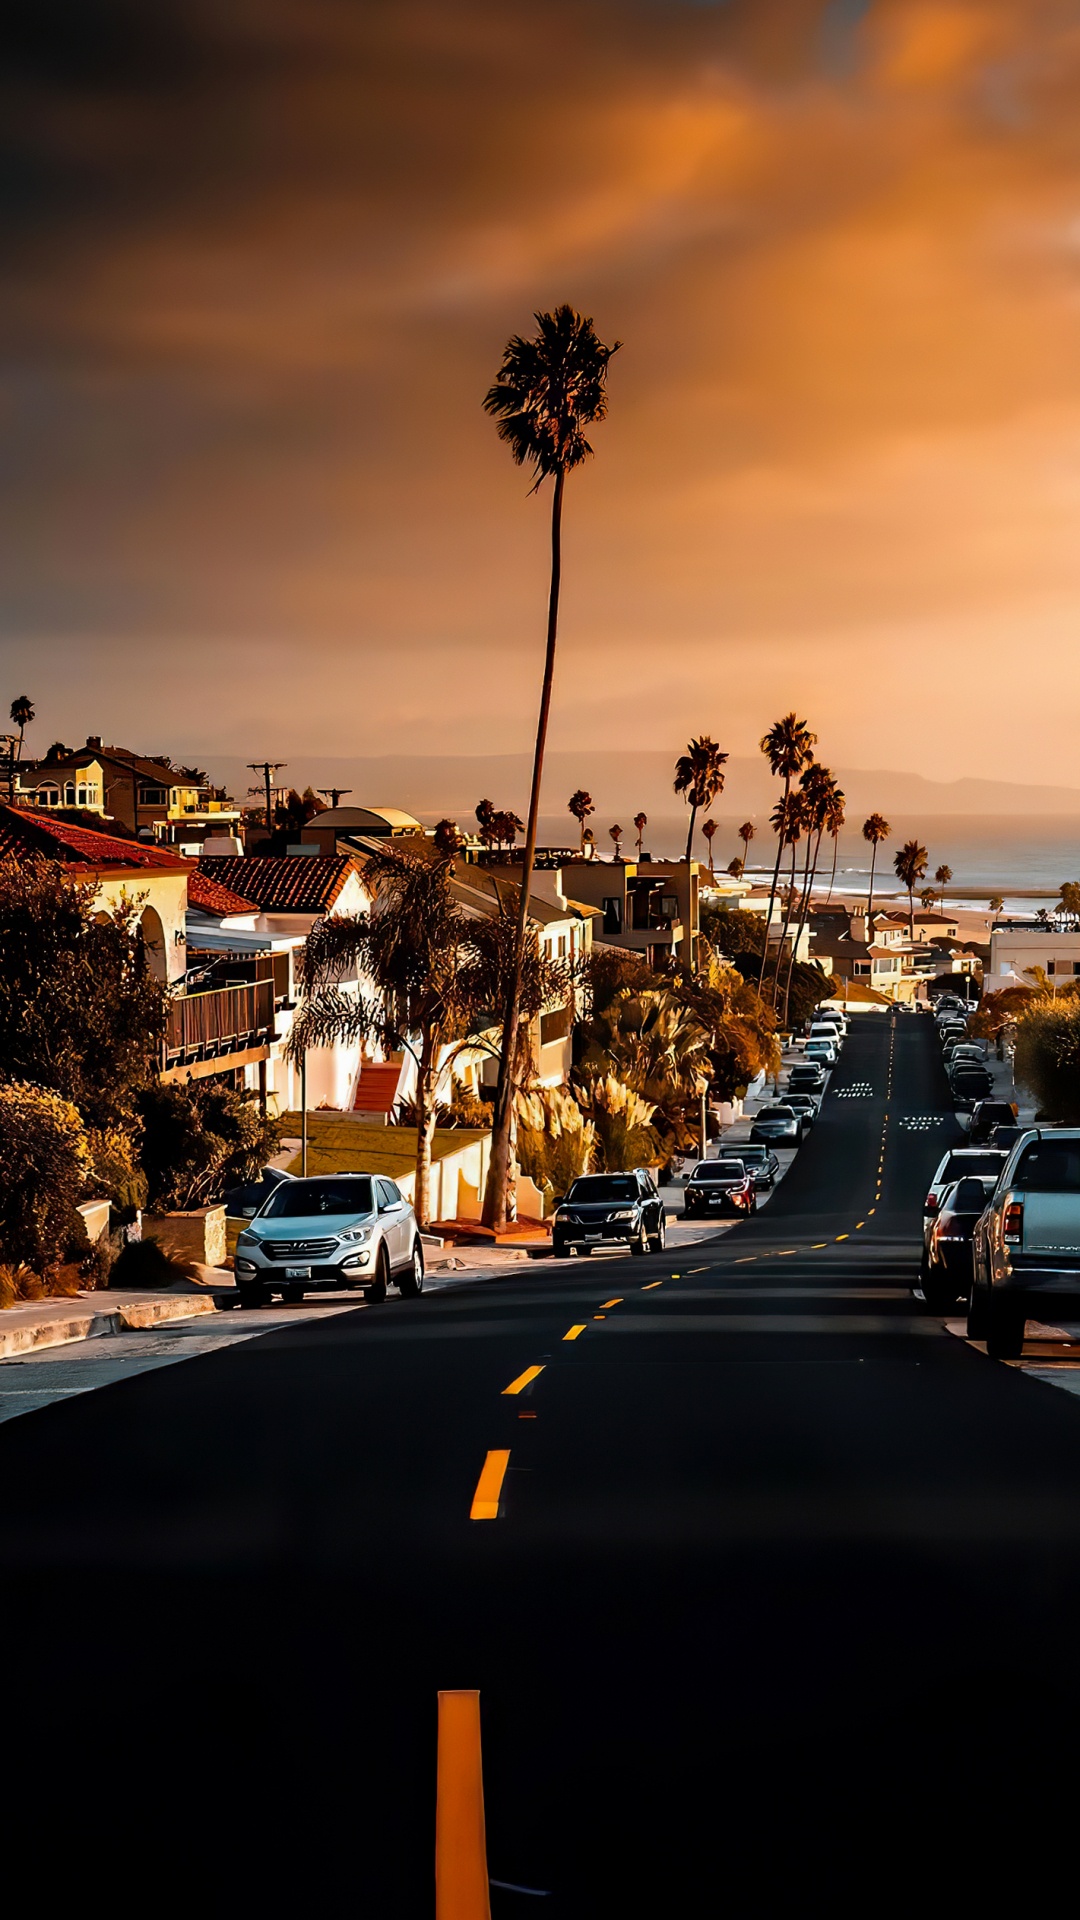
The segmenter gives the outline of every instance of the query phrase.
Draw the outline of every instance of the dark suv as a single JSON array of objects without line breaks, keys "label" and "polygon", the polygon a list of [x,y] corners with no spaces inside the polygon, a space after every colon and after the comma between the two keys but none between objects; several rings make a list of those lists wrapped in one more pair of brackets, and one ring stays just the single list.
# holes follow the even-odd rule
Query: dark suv
[{"label": "dark suv", "polygon": [[973,1146],[990,1145],[993,1129],[998,1126],[1012,1127],[1016,1125],[1017,1109],[1012,1103],[999,1099],[987,1098],[978,1101],[973,1109],[968,1134],[969,1143]]},{"label": "dark suv", "polygon": [[626,1244],[636,1256],[663,1249],[666,1242],[666,1214],[664,1204],[650,1175],[642,1169],[635,1172],[587,1175],[576,1179],[555,1213],[552,1234],[552,1252],[560,1257],[573,1250],[589,1253],[594,1246]]}]

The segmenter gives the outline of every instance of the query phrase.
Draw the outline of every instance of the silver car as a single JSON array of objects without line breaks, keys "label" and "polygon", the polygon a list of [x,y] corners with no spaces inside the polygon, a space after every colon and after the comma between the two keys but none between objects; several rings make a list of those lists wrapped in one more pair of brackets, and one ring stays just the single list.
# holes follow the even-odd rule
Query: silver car
[{"label": "silver car", "polygon": [[367,1174],[339,1174],[288,1181],[276,1187],[238,1238],[233,1265],[242,1307],[259,1306],[277,1292],[287,1301],[299,1301],[307,1291],[364,1287],[367,1299],[382,1302],[392,1281],[403,1297],[415,1297],[422,1292],[424,1276],[423,1250],[414,1211],[391,1179]]}]

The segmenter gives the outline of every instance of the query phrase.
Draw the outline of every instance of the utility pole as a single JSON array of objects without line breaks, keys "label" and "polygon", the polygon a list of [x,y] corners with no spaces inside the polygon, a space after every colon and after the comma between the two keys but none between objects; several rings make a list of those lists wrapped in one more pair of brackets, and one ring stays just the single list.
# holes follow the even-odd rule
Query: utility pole
[{"label": "utility pole", "polygon": [[289,763],[272,763],[267,760],[261,763],[247,763],[249,769],[263,776],[265,800],[266,828],[269,836],[273,830],[272,809],[272,796],[273,776]]},{"label": "utility pole", "polygon": [[335,787],[317,790],[321,797],[327,800],[329,806],[336,810],[342,797],[347,794],[351,794],[352,789],[339,789]]}]

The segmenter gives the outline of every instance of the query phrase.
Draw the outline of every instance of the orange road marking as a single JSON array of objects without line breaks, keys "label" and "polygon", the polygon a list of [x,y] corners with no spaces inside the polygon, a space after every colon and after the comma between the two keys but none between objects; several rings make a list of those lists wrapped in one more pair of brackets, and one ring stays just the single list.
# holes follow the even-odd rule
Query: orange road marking
[{"label": "orange road marking", "polygon": [[564,1341],[576,1340],[586,1329],[586,1323],[580,1323],[571,1327],[563,1337]]},{"label": "orange road marking", "polygon": [[617,1305],[622,1303],[622,1297],[618,1297],[609,1300],[601,1304],[603,1309],[610,1309]]},{"label": "orange road marking", "polygon": [[543,1365],[533,1365],[528,1368],[511,1382],[509,1386],[502,1390],[503,1396],[520,1394],[544,1369]]},{"label": "orange road marking", "polygon": [[510,1456],[510,1450],[494,1450],[487,1453],[474,1495],[469,1517],[473,1520],[497,1520],[502,1486]]},{"label": "orange road marking", "polygon": [[[663,1281],[659,1281],[652,1283],[648,1283],[640,1290],[651,1290],[664,1284]],[[678,1278],[678,1276],[671,1276],[674,1278]]]}]

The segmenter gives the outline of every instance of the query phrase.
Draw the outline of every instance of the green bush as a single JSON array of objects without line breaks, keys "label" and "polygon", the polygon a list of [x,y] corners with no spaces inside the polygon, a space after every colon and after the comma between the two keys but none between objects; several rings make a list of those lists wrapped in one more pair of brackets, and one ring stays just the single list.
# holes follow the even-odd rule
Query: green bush
[{"label": "green bush", "polygon": [[279,1150],[283,1122],[262,1114],[256,1097],[208,1079],[202,1082],[157,1084],[142,1094],[139,1105],[143,1128],[141,1158],[147,1179],[149,1205],[158,1211],[185,1210],[215,1203],[227,1188],[256,1179],[265,1163]]},{"label": "green bush", "polygon": [[1015,1075],[1017,1082],[1031,1091],[1040,1114],[1051,1120],[1075,1125],[1080,1123],[1080,1008],[1071,995],[1066,1001],[1029,1007],[1018,1020],[1016,1033]]},{"label": "green bush", "polygon": [[0,1258],[12,1270],[23,1266],[46,1278],[58,1268],[83,1225],[75,1210],[84,1190],[89,1164],[85,1133],[76,1107],[57,1095],[35,1086],[0,1084]]}]

